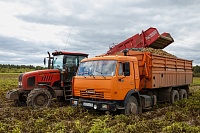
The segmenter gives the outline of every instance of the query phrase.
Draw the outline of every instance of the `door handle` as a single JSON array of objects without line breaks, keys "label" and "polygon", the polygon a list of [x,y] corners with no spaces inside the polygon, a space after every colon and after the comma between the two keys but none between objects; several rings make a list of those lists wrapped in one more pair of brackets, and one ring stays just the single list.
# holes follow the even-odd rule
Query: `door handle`
[{"label": "door handle", "polygon": [[124,82],[124,80],[122,79],[117,80],[120,82]]}]

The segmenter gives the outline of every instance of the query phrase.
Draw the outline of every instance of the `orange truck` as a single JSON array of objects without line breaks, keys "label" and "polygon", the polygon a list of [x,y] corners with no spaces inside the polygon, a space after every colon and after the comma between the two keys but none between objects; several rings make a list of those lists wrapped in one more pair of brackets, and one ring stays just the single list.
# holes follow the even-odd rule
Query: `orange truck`
[{"label": "orange truck", "polygon": [[[119,111],[124,114],[138,114],[144,109],[149,109],[158,103],[156,102],[169,102],[174,103],[175,101],[188,98],[189,86],[192,81],[192,61],[178,58],[154,54],[150,52],[143,52],[140,48],[150,47],[156,49],[162,49],[164,48],[174,41],[170,34],[168,33],[159,34],[156,28],[150,28],[141,33],[133,36],[115,46],[110,47],[110,50],[104,55],[96,57],[83,59],[80,64],[76,76],[73,77],[72,88],[73,97],[69,100],[72,106],[81,106],[90,109],[99,110],[109,112]],[[134,48],[136,50],[130,50]]]},{"label": "orange truck", "polygon": [[147,52],[129,50],[124,52],[125,56],[120,53],[117,55],[102,56],[84,59],[80,62],[79,68],[76,75],[73,79],[72,89],[74,97],[70,99],[71,101],[71,105],[76,106],[80,105],[86,108],[111,112],[116,111],[120,111],[126,114],[136,114],[140,113],[142,109],[146,109],[152,107],[158,103],[156,102],[170,102],[172,103],[176,101],[184,98],[188,99],[189,86],[192,81],[192,61],[183,59],[158,55]]}]

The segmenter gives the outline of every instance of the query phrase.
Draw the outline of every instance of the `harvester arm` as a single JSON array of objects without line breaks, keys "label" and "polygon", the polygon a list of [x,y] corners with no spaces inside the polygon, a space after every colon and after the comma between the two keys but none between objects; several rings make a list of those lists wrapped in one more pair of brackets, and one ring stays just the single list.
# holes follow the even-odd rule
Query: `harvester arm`
[{"label": "harvester arm", "polygon": [[173,42],[175,42],[174,41],[170,34],[168,33],[159,34],[159,33],[156,28],[152,28],[152,27],[146,30],[147,31],[142,31],[142,33],[140,34],[136,34],[133,36],[118,44],[112,47],[111,47],[109,51],[107,51],[107,54],[116,54],[114,53],[119,52],[125,49],[138,48],[142,48],[149,47],[157,49],[162,49],[164,48]]}]

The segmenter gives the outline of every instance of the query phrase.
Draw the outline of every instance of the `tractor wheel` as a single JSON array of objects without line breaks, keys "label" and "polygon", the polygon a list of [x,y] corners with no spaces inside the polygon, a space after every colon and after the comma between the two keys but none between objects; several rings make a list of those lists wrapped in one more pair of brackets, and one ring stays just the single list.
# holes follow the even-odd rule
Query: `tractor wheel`
[{"label": "tractor wheel", "polygon": [[171,93],[171,103],[173,104],[175,102],[179,100],[179,94],[177,90],[172,90]]},{"label": "tractor wheel", "polygon": [[139,112],[138,102],[136,98],[134,96],[130,96],[125,108],[125,115],[129,115],[132,114],[137,115]]},{"label": "tractor wheel", "polygon": [[180,89],[179,92],[179,96],[180,100],[187,99],[187,95],[188,97],[186,90],[184,89]]},{"label": "tractor wheel", "polygon": [[50,92],[46,89],[40,88],[39,88],[32,90],[28,95],[27,100],[27,104],[28,106],[32,106],[34,108],[38,108],[47,107],[51,104],[52,98],[52,96]]}]

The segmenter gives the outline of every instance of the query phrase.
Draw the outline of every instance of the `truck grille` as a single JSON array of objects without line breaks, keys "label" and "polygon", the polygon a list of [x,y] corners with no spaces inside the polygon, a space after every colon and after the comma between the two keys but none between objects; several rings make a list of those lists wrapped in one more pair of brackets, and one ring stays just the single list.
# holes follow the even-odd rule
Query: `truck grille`
[{"label": "truck grille", "polygon": [[95,89],[89,89],[85,90],[81,90],[80,92],[80,95],[83,97],[96,98],[104,98],[104,93],[102,92],[97,92],[93,90]]}]

